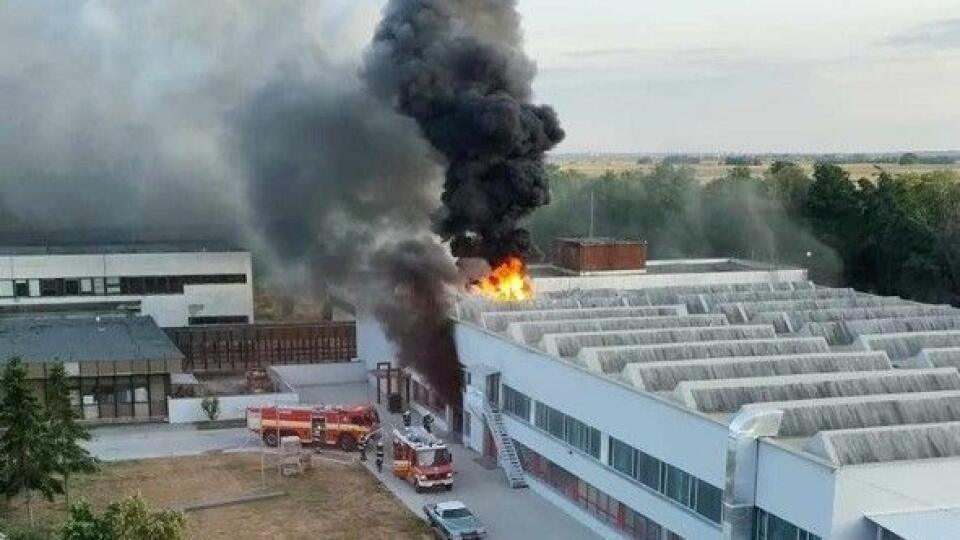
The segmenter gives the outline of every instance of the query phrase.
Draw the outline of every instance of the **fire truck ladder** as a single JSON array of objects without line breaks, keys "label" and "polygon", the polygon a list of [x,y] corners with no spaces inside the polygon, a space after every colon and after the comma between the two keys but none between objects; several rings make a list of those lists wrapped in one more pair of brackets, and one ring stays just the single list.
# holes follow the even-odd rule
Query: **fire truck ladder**
[{"label": "fire truck ladder", "polygon": [[514,445],[506,430],[501,412],[493,405],[484,399],[484,406],[483,415],[489,428],[497,450],[499,464],[503,469],[511,488],[521,488],[528,487],[520,461]]}]

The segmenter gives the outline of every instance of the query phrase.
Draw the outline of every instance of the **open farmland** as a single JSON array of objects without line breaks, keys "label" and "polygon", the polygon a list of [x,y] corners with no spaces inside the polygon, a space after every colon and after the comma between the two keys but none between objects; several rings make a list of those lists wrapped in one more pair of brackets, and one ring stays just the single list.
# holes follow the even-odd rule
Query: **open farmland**
[{"label": "open farmland", "polygon": [[[393,495],[356,463],[340,464],[314,459],[314,466],[299,477],[279,479],[274,468],[266,472],[267,492],[281,491],[286,495],[260,501],[186,512],[190,538],[243,540],[267,538],[288,539],[430,539],[429,528],[395,499]],[[230,499],[262,491],[259,454],[216,454],[203,456],[106,463],[98,474],[77,478],[72,496],[86,499],[101,510],[110,502],[139,493],[153,505],[180,508],[200,503]],[[40,504],[37,513],[40,520],[53,524],[62,522],[65,515],[63,500],[59,498],[56,502]],[[7,517],[19,522],[26,519],[26,510],[20,501],[15,501]]]},{"label": "open farmland", "polygon": [[[582,157],[573,158],[557,157],[551,158],[551,163],[558,165],[562,170],[579,172],[587,176],[599,176],[607,172],[617,173],[634,171],[649,172],[656,166],[656,161],[649,163],[638,163],[636,158],[608,156],[598,156],[594,158]],[[944,165],[917,164],[911,165],[860,163],[840,164],[840,166],[848,171],[854,180],[862,177],[873,178],[879,173],[879,167],[893,174],[904,173],[922,173],[941,170],[952,170],[960,172],[960,164]],[[692,168],[697,179],[702,183],[726,176],[734,166],[724,164],[717,160],[704,160],[697,164],[687,166]],[[764,174],[772,162],[765,161],[762,165],[748,167],[755,176]],[[802,160],[797,162],[808,174],[813,172],[814,161]]]}]

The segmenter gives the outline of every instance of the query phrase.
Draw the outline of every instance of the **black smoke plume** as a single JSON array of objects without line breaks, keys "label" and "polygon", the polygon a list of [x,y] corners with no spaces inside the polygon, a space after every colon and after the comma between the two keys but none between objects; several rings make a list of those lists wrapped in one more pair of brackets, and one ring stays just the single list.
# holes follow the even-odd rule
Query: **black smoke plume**
[{"label": "black smoke plume", "polygon": [[[320,298],[331,288],[370,306],[396,345],[401,364],[415,366],[452,400],[458,399],[457,366],[445,290],[457,272],[446,247],[428,233],[433,229],[452,242],[456,254],[481,253],[490,259],[526,248],[515,220],[548,199],[540,154],[562,136],[550,109],[528,105],[533,67],[521,52],[518,18],[512,2],[489,0],[391,1],[375,35],[376,0],[223,0],[212,4],[187,0],[142,0],[135,2],[37,0],[0,3],[0,240],[22,242],[185,240],[224,234],[252,249],[259,263],[258,281]],[[436,80],[422,88],[414,83],[419,74]]]},{"label": "black smoke plume", "polygon": [[523,52],[519,19],[514,0],[392,0],[387,6],[365,63],[364,77],[373,91],[417,122],[428,142],[442,154],[447,164],[441,208],[434,217],[434,231],[449,242],[455,257],[482,257],[493,265],[510,255],[526,255],[531,247],[528,233],[517,225],[519,220],[550,200],[543,160],[544,154],[565,136],[551,107],[531,105],[531,82],[536,69]]}]

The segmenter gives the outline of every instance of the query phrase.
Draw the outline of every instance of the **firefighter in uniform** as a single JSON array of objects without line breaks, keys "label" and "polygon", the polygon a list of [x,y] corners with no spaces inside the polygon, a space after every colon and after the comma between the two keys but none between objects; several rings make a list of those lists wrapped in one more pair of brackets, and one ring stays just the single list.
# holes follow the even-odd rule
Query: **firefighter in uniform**
[{"label": "firefighter in uniform", "polygon": [[423,428],[429,433],[432,433],[433,416],[428,413],[423,416],[422,421]]},{"label": "firefighter in uniform", "polygon": [[378,472],[382,472],[382,468],[384,457],[384,447],[382,441],[378,440],[376,446],[376,465]]},{"label": "firefighter in uniform", "polygon": [[367,442],[366,437],[362,437],[359,441],[358,446],[360,462],[367,462],[366,447]]},{"label": "firefighter in uniform", "polygon": [[412,421],[412,417],[411,413],[408,408],[408,410],[406,410],[402,413],[402,417],[403,425],[406,427],[411,427]]}]

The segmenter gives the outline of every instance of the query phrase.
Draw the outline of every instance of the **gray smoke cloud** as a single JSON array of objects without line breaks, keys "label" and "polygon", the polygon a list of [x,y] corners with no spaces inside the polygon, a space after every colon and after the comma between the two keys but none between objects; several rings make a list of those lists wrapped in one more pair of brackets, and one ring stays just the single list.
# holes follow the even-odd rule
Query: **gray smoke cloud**
[{"label": "gray smoke cloud", "polygon": [[[514,221],[547,198],[541,153],[562,135],[549,108],[528,105],[533,67],[520,50],[519,20],[512,1],[390,1],[376,35],[378,0],[296,0],[195,2],[191,0],[36,1],[0,3],[0,235],[5,242],[172,240],[222,235],[251,247],[275,276],[301,294],[314,294],[330,286],[369,298],[404,364],[415,366],[456,397],[456,354],[447,309],[447,288],[457,277],[449,250],[430,234],[431,228],[456,244],[475,239],[522,238]],[[425,9],[436,9],[431,24],[404,30],[404,43],[427,47],[430,57],[385,45],[399,33],[406,17]],[[435,62],[441,85],[413,91],[414,64]],[[444,106],[447,119],[438,125],[426,121],[420,107]],[[481,226],[490,219],[501,229]]]}]

